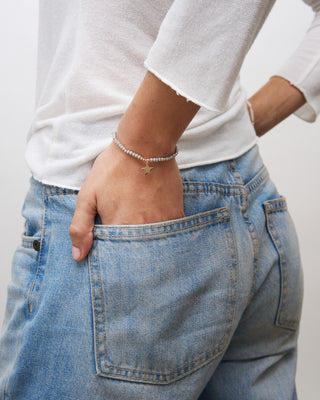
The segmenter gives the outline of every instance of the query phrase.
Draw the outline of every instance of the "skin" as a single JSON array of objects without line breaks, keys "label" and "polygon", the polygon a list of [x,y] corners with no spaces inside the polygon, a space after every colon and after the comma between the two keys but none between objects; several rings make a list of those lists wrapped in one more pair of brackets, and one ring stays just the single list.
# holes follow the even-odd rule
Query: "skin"
[{"label": "skin", "polygon": [[[124,153],[113,141],[96,159],[90,172],[78,195],[74,216],[69,231],[73,246],[72,254],[76,261],[81,261],[86,257],[92,245],[95,214],[99,214],[103,225],[127,225],[157,222],[184,217],[182,182],[180,173],[175,159],[166,162],[150,164],[155,167],[150,174],[144,175],[143,162]],[[148,71],[128,108],[120,121],[117,131],[117,138],[126,147],[145,157],[167,156],[173,153],[178,140],[200,107],[181,96]],[[256,135],[261,136],[303,105],[306,101],[303,94],[282,77],[274,76],[249,99],[254,110]]]}]

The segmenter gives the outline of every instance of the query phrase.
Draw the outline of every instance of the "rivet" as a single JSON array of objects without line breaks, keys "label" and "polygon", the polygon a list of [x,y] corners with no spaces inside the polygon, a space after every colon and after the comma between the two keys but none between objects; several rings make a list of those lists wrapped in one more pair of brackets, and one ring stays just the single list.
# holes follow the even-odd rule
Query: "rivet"
[{"label": "rivet", "polygon": [[40,241],[38,240],[34,240],[33,243],[33,248],[35,251],[39,251],[41,246]]}]

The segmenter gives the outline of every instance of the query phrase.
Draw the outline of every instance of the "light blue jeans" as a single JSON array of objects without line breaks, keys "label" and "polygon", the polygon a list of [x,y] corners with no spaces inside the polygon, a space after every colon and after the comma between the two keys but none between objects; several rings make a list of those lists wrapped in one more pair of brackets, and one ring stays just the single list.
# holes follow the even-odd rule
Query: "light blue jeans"
[{"label": "light blue jeans", "polygon": [[182,170],[185,218],[152,224],[124,226],[102,226],[97,216],[92,250],[84,261],[77,263],[72,258],[68,229],[74,212],[77,195],[76,191],[41,184],[33,179],[23,209],[27,229],[14,256],[11,281],[8,287],[8,298],[0,345],[0,398],[4,400],[233,400],[290,400],[297,399],[295,389],[296,347],[301,308],[303,281],[297,235],[284,197],[280,195],[271,180],[256,145],[242,156],[228,161]]}]

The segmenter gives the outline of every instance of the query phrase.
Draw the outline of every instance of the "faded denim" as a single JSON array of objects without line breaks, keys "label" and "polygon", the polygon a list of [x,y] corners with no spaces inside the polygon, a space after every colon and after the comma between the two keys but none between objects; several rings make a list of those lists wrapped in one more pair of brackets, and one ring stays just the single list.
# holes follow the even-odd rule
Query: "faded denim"
[{"label": "faded denim", "polygon": [[22,212],[26,222],[26,229],[13,260],[11,281],[8,286],[8,298],[0,345],[0,398],[4,400],[195,400],[260,400],[296,400],[295,379],[297,338],[302,304],[303,280],[298,240],[285,198],[277,192],[256,146],[233,160],[182,170],[185,217],[165,222],[130,226],[102,226],[97,216],[92,250],[84,261],[77,263],[72,259],[68,230],[75,208],[77,191],[44,185],[32,179]]}]

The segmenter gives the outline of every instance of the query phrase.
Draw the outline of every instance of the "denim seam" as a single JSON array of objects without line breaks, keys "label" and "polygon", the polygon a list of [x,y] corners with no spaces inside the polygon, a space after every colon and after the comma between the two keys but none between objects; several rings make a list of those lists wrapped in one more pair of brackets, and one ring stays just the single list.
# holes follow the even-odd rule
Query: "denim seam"
[{"label": "denim seam", "polygon": [[264,165],[257,173],[245,186],[247,189],[249,195],[255,192],[260,186],[263,183],[268,179],[269,175],[268,171]]},{"label": "denim seam", "polygon": [[[178,219],[174,220],[162,221],[154,223],[147,224],[133,225],[119,225],[109,226],[118,228],[119,227],[123,228],[124,227],[129,230],[139,230],[141,227],[146,228],[144,227],[152,228],[167,227],[175,225],[190,223],[197,220],[207,220],[211,221],[211,220],[216,218],[223,217],[231,210],[227,207],[220,207],[222,208],[217,208],[209,211],[205,211]],[[104,229],[103,225],[96,227],[99,229]]]},{"label": "denim seam", "polygon": [[268,200],[263,203],[264,207],[266,210],[266,212],[271,213],[279,212],[287,210],[287,202],[285,197],[284,196],[280,196],[282,197],[276,199]]},{"label": "denim seam", "polygon": [[[92,311],[93,322],[94,342],[95,344],[97,341],[97,331],[98,333],[97,325],[97,321],[95,316],[96,314],[95,309],[96,311],[95,298],[94,292],[93,277],[93,273],[91,265],[92,265],[91,259],[92,257],[92,251],[91,251],[88,256],[89,274],[90,282],[90,286],[92,295],[91,296]],[[96,346],[94,346],[95,354],[95,359],[97,365],[98,363],[98,358],[99,358]]]},{"label": "denim seam", "polygon": [[102,234],[98,233],[94,234],[94,237],[98,237],[116,239],[116,238],[120,239],[124,238],[125,239],[129,239],[127,238],[138,240],[143,237],[158,237],[167,236],[172,233],[177,232],[191,231],[195,228],[202,227],[207,227],[205,226],[221,223],[230,219],[229,214],[224,216],[215,218],[208,221],[201,222],[190,226],[173,229],[164,232],[144,233],[138,233],[137,235],[119,234],[121,235],[113,234]]},{"label": "denim seam", "polygon": [[[194,181],[196,182],[187,182],[189,183],[184,182],[183,185],[183,192],[186,193],[221,193],[228,196],[230,195],[233,196],[241,194],[242,186],[230,185],[226,185],[214,183],[206,182]],[[191,187],[195,186],[199,186],[202,188],[200,189],[189,189],[190,185]]]},{"label": "denim seam", "polygon": [[[226,350],[229,341],[230,335],[234,321],[235,311],[235,301],[237,293],[237,263],[236,248],[231,225],[230,218],[224,218],[224,229],[229,253],[230,283],[229,305],[228,314],[229,323],[227,328],[227,332],[223,335],[222,341],[214,350],[204,353],[198,358],[176,370],[166,374],[155,371],[143,371],[135,369],[112,366],[108,366],[104,360],[101,360],[99,346],[99,326],[98,318],[94,317],[95,322],[94,324],[96,331],[95,338],[96,360],[99,360],[99,374],[103,376],[117,376],[123,378],[123,380],[130,380],[156,382],[160,384],[164,384],[181,378],[209,363]],[[141,375],[158,375],[162,377],[172,377],[168,380],[162,380],[138,377],[122,375],[111,372],[105,372],[101,370],[102,362],[104,367],[108,370],[124,371]],[[95,273],[98,273],[99,286],[101,293],[101,297],[103,296],[100,269],[93,266],[92,254],[89,261],[91,268],[90,276],[92,280],[91,286],[93,290],[94,298],[96,296],[93,282],[94,278],[94,274],[93,270],[95,267]],[[93,301],[94,309],[94,313],[98,313],[102,312],[103,324],[106,325],[104,314],[104,304],[102,297],[101,299],[101,311],[96,308],[95,301]],[[107,358],[106,339],[106,332],[103,326],[104,343],[103,343],[105,359]],[[201,363],[181,374],[180,372],[187,369],[191,364]],[[99,265],[99,260],[95,258],[95,263]]]},{"label": "denim seam", "polygon": [[[99,260],[100,260],[99,254],[99,250],[97,248],[97,255],[98,257],[97,264],[99,264],[98,272],[99,276],[99,284],[101,295],[101,309],[103,320],[103,325],[106,326],[105,311],[105,305],[103,292],[102,288],[102,284],[101,277]],[[104,347],[105,357],[107,358],[108,353],[107,352],[107,347],[106,343],[107,343],[106,331],[104,328],[103,332],[104,340]],[[99,362],[100,368],[101,366],[101,361],[99,357],[100,364]]]},{"label": "denim seam", "polygon": [[56,186],[52,186],[44,184],[43,185],[43,193],[45,197],[59,195],[76,195],[80,192],[77,190],[69,189]]},{"label": "denim seam", "polygon": [[[119,374],[111,373],[106,373],[99,371],[101,376],[109,377],[112,376],[123,378],[122,380],[129,380],[134,381],[132,380],[140,381],[155,382],[159,384],[166,384],[171,383],[186,376],[186,374],[176,376],[170,379],[165,381],[161,381],[156,379],[146,378],[134,377],[130,377]],[[220,355],[225,352],[226,348],[226,346],[214,354],[212,358],[207,359],[192,369],[188,370],[188,375],[204,366],[213,361]],[[141,373],[147,375],[160,375],[157,373],[153,373],[143,372],[136,370],[130,370],[130,372],[136,372]],[[176,375],[179,371],[183,370],[186,366],[184,367],[179,369],[169,374],[160,374],[164,376]],[[111,367],[112,369],[116,369],[126,371],[128,369]],[[187,365],[190,365],[204,357],[202,357]]]},{"label": "denim seam", "polygon": [[[235,305],[236,299],[238,292],[238,258],[237,256],[234,235],[231,224],[229,221],[228,227],[225,228],[225,233],[226,239],[228,246],[229,255],[231,264],[230,267],[230,285],[229,306],[232,310],[231,311],[232,314],[228,328],[228,332],[225,335],[225,347],[227,347],[230,337],[231,329],[234,324],[235,316]],[[231,251],[230,244],[232,242],[233,251]],[[235,285],[234,290],[233,289],[233,280]]]},{"label": "denim seam", "polygon": [[269,231],[271,235],[272,241],[277,251],[279,259],[280,275],[280,297],[277,311],[276,316],[276,325],[281,326],[279,322],[280,313],[281,309],[281,306],[283,302],[283,298],[287,295],[284,293],[285,289],[284,280],[285,280],[283,267],[284,263],[286,263],[285,255],[282,250],[282,244],[279,235],[270,215],[267,212],[267,225],[269,229]]},{"label": "denim seam", "polygon": [[[241,196],[244,191],[250,195],[256,191],[260,186],[262,184],[266,181],[269,176],[269,173],[264,165],[260,170],[248,183],[244,184],[240,184],[231,185],[215,183],[195,181],[183,181],[183,192],[186,194],[191,193],[221,193],[226,196]],[[194,186],[198,186],[198,189],[188,189]]]},{"label": "denim seam", "polygon": [[240,185],[240,194],[242,194],[244,184],[240,174],[239,173],[236,169],[236,163],[235,159],[232,159],[228,161],[228,163],[231,175],[237,185]]},{"label": "denim seam", "polygon": [[[92,258],[93,258],[92,251],[89,259],[90,281],[92,293],[93,316],[94,324],[94,330],[95,344],[94,342],[95,354],[96,364],[99,369],[98,373],[101,372],[101,362],[99,346],[100,343],[99,334],[100,331],[99,326],[100,323],[97,316],[99,314],[99,310],[97,309],[96,300],[96,296],[94,284],[94,270],[93,272],[94,267]],[[105,326],[104,307],[101,278],[100,271],[100,267],[98,271],[99,279],[99,283],[102,300],[101,300],[103,311],[102,309],[103,318],[103,322]],[[104,354],[107,355],[106,342],[106,336],[105,329],[103,329],[104,337]],[[95,263],[98,263],[97,259]]]},{"label": "denim seam", "polygon": [[214,193],[216,192],[221,193],[225,196],[239,196],[241,195],[240,191],[239,193],[226,193],[222,191],[206,190],[185,190],[184,193],[187,194],[195,194],[200,193],[209,194]]},{"label": "denim seam", "polygon": [[253,272],[251,289],[249,295],[248,299],[247,306],[249,305],[255,293],[258,272],[259,250],[259,241],[257,235],[256,229],[255,229],[254,225],[250,219],[249,215],[247,211],[246,210],[243,214],[243,218],[244,218],[248,229],[251,240],[253,252]]},{"label": "denim seam", "polygon": [[[189,373],[199,368],[207,363],[212,361],[216,356],[221,354],[226,349],[226,345],[222,346],[222,345],[218,347],[218,350],[213,350],[209,352],[205,353],[200,357],[193,361],[174,371],[170,373],[161,373],[154,371],[142,371],[137,369],[133,369],[111,366],[106,366],[107,369],[112,369],[124,371],[128,372],[133,372],[145,375],[156,375],[167,376],[176,375],[181,371],[187,369],[185,368],[189,366],[204,359],[205,359],[202,364],[198,365],[192,369],[187,371]],[[102,374],[111,375],[115,375],[125,377],[127,377],[119,374],[115,374],[111,372],[107,373],[102,372]],[[149,378],[141,378],[129,377],[127,378],[141,380],[139,379],[149,380]],[[187,374],[177,375],[183,377]],[[159,382],[155,379],[154,381]],[[175,377],[171,379],[176,379]],[[164,381],[167,382],[169,381]]]},{"label": "denim seam", "polygon": [[38,253],[38,264],[36,274],[28,293],[27,316],[28,317],[31,315],[32,311],[30,311],[32,298],[33,291],[39,275],[41,267],[44,242],[45,229],[46,223],[47,205],[45,201],[45,194],[44,196],[45,187],[43,187],[42,191],[43,197],[42,195],[43,201],[43,218],[41,231],[40,248],[39,252]]},{"label": "denim seam", "polygon": [[259,248],[259,242],[256,231],[254,225],[250,219],[248,211],[248,199],[249,195],[257,189],[266,179],[268,174],[266,169],[264,165],[257,174],[245,185],[243,185],[243,181],[240,175],[236,169],[236,160],[230,160],[229,163],[230,167],[230,171],[234,178],[237,183],[242,184],[242,190],[240,194],[239,204],[241,213],[248,230],[250,236],[253,255],[253,269],[252,282],[250,292],[248,297],[247,306],[249,305],[254,295],[257,277],[258,270]]},{"label": "denim seam", "polygon": [[[271,237],[273,243],[275,247],[279,258],[280,278],[280,295],[278,307],[275,319],[275,325],[278,327],[287,329],[295,331],[297,330],[297,322],[293,320],[289,320],[284,323],[281,322],[281,316],[282,310],[286,305],[288,292],[287,269],[287,264],[286,255],[283,250],[283,245],[279,234],[273,221],[269,214],[277,212],[285,212],[285,204],[279,204],[278,208],[270,209],[266,208],[268,230]],[[286,320],[286,313],[284,310],[284,317]]]}]

